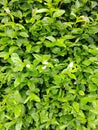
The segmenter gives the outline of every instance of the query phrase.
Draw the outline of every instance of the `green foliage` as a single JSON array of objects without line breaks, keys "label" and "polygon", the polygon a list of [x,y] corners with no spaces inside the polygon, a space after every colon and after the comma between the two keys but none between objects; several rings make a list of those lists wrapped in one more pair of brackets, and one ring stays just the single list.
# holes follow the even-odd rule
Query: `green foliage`
[{"label": "green foliage", "polygon": [[97,46],[98,38],[98,4],[97,0],[0,0],[0,130],[68,130],[98,130],[98,44]]}]

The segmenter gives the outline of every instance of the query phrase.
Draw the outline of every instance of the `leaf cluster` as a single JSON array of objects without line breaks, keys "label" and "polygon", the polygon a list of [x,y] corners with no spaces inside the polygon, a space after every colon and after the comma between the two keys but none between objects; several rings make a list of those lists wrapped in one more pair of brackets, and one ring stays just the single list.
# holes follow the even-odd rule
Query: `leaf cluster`
[{"label": "leaf cluster", "polygon": [[98,4],[97,0],[0,0],[0,130],[98,130],[98,44],[97,46],[98,38]]}]

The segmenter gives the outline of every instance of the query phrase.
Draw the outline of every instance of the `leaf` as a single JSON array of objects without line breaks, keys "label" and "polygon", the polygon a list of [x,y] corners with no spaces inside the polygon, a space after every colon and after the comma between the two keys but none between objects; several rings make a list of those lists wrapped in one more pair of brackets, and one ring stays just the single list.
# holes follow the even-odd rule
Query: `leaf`
[{"label": "leaf", "polygon": [[66,45],[64,43],[65,39],[64,38],[60,38],[56,40],[55,43],[56,46],[62,47],[66,48]]},{"label": "leaf", "polygon": [[92,92],[96,91],[97,90],[97,86],[95,84],[91,83],[89,85],[89,91]]},{"label": "leaf", "polygon": [[87,96],[82,98],[81,97],[81,102],[82,104],[86,104],[88,102],[92,102],[96,99],[98,98],[98,95],[88,95],[88,98]]},{"label": "leaf", "polygon": [[73,34],[82,34],[83,30],[80,28],[73,28],[72,33]]},{"label": "leaf", "polygon": [[5,60],[9,58],[9,53],[7,52],[0,52],[0,58],[4,58]]},{"label": "leaf", "polygon": [[17,87],[21,82],[21,78],[19,77],[17,77],[14,82],[14,87]]},{"label": "leaf", "polygon": [[[45,41],[45,43],[44,43],[46,47],[54,47],[55,46],[55,42],[53,42],[53,43],[49,41]],[[52,40],[53,40],[53,39],[52,38]]]},{"label": "leaf", "polygon": [[14,16],[19,18],[22,19],[22,13],[19,9],[18,11],[12,13]]},{"label": "leaf", "polygon": [[17,104],[14,109],[15,118],[17,118],[21,115],[22,109],[22,108],[21,104]]},{"label": "leaf", "polygon": [[40,99],[36,94],[32,93],[31,92],[30,97],[31,102],[32,100],[38,102],[40,102]]},{"label": "leaf", "polygon": [[92,77],[92,79],[91,79],[94,84],[95,82],[96,86],[98,83],[98,79],[97,81],[98,77]]},{"label": "leaf", "polygon": [[22,119],[20,117],[17,121],[15,128],[15,130],[21,130],[23,123],[22,124]]},{"label": "leaf", "polygon": [[19,57],[17,53],[13,53],[11,56],[11,59],[14,64],[16,67],[16,71],[22,71],[22,70],[24,66],[24,65]]},{"label": "leaf", "polygon": [[43,8],[41,9],[36,10],[37,13],[41,13],[48,12],[48,9]]},{"label": "leaf", "polygon": [[37,60],[41,61],[41,59],[42,59],[40,55],[36,54],[33,54],[33,55]]},{"label": "leaf", "polygon": [[63,0],[65,4],[66,3],[70,3],[72,1],[70,0]]},{"label": "leaf", "polygon": [[96,7],[98,3],[95,1],[91,1],[91,4],[92,8]]},{"label": "leaf", "polygon": [[17,103],[22,103],[22,101],[23,103],[22,98],[18,90],[17,90],[15,91],[14,92],[14,98]]},{"label": "leaf", "polygon": [[59,17],[63,15],[65,12],[64,10],[59,10],[53,13],[53,18]]},{"label": "leaf", "polygon": [[81,4],[80,3],[78,0],[76,0],[75,4],[75,8],[79,8]]},{"label": "leaf", "polygon": [[73,79],[77,79],[76,78],[75,74],[69,73],[68,72],[69,77]]},{"label": "leaf", "polygon": [[73,105],[72,103],[74,110],[75,108],[76,112],[79,112],[79,103],[75,102],[73,102]]},{"label": "leaf", "polygon": [[30,36],[26,33],[28,32],[20,32],[19,35],[23,37],[28,37]]},{"label": "leaf", "polygon": [[1,22],[2,23],[8,23],[8,17],[4,17]]},{"label": "leaf", "polygon": [[51,41],[51,42],[55,42],[57,40],[52,36],[48,36],[45,38]]},{"label": "leaf", "polygon": [[29,43],[26,47],[26,51],[28,52],[31,52],[32,45],[30,44]]},{"label": "leaf", "polygon": [[6,35],[11,38],[15,38],[17,33],[12,29],[6,29]]},{"label": "leaf", "polygon": [[9,128],[15,124],[15,121],[9,121],[11,122],[6,122],[4,125],[4,127],[7,129],[5,130],[9,130]]},{"label": "leaf", "polygon": [[83,63],[84,65],[89,66],[91,63],[91,61],[87,59],[88,60],[84,60]]},{"label": "leaf", "polygon": [[23,63],[22,62],[17,53],[13,53],[11,56],[11,59],[13,63],[17,66],[19,66]]},{"label": "leaf", "polygon": [[84,96],[84,94],[85,96],[84,91],[80,90],[79,93],[79,95]]},{"label": "leaf", "polygon": [[25,105],[28,101],[29,101],[30,97],[29,95],[24,102]]},{"label": "leaf", "polygon": [[90,34],[94,34],[98,33],[98,25],[95,27],[90,27],[88,31],[89,31]]},{"label": "leaf", "polygon": [[32,101],[40,102],[40,98],[36,95],[37,94],[31,93],[24,102],[24,104],[28,102],[29,100]]},{"label": "leaf", "polygon": [[16,49],[17,51],[18,47],[16,46],[11,46],[9,49],[10,56]]},{"label": "leaf", "polygon": [[64,38],[64,39],[68,40],[66,39],[74,39],[76,37],[73,35],[65,35]]},{"label": "leaf", "polygon": [[22,13],[19,9],[16,13],[16,16],[20,18],[21,20],[22,18]]}]

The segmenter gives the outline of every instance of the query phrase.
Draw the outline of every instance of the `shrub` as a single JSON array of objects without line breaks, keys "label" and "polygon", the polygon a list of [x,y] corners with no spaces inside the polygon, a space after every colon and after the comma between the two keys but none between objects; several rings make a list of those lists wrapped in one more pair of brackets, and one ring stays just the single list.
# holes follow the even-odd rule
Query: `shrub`
[{"label": "shrub", "polygon": [[95,0],[0,0],[0,68],[0,130],[68,130],[98,130],[98,49],[97,45],[98,39],[98,2]]}]

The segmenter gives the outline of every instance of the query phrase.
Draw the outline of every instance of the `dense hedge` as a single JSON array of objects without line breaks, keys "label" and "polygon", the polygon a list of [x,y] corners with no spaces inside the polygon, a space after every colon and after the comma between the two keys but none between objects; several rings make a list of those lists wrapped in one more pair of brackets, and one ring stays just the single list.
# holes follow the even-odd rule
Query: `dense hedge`
[{"label": "dense hedge", "polygon": [[0,0],[0,130],[98,130],[98,44],[98,4],[97,0]]}]

